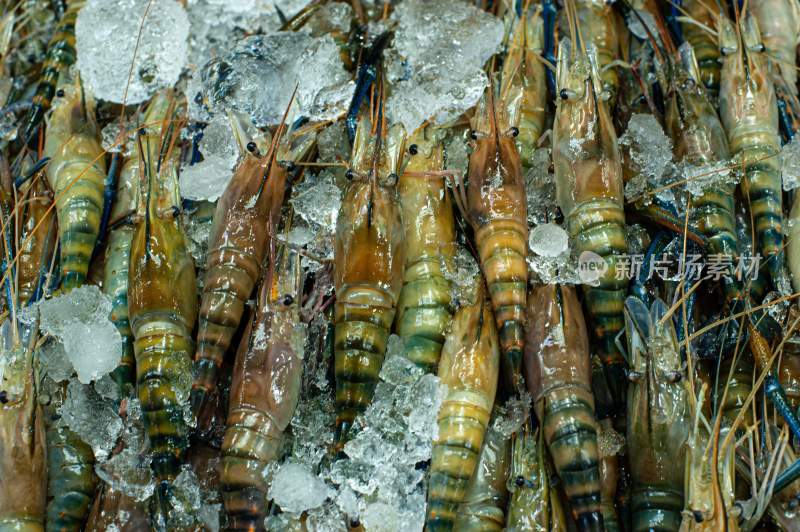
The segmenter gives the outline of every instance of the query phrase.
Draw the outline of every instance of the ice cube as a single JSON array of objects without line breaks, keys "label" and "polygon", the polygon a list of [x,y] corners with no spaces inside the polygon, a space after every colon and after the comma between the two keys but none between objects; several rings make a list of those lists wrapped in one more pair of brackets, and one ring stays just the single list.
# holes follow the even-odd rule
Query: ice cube
[{"label": "ice cube", "polygon": [[189,20],[186,12],[176,0],[88,0],[79,13],[75,27],[77,55],[77,64],[82,80],[96,97],[115,103],[135,104],[145,101],[159,89],[173,86],[177,81],[186,62],[188,49]]},{"label": "ice cube", "polygon": [[304,465],[289,462],[281,466],[274,476],[268,495],[284,512],[298,513],[318,507],[323,504],[329,495],[328,489],[323,480],[313,473]]},{"label": "ice cube", "polygon": [[335,185],[334,176],[328,171],[323,171],[317,176],[310,177],[297,185],[290,201],[298,215],[311,224],[315,224],[332,234],[335,230],[336,222],[341,204],[342,191]]},{"label": "ice cube", "polygon": [[346,110],[350,100],[344,96],[353,88],[353,82],[342,64],[338,47],[331,36],[315,37],[302,32],[280,32],[267,35],[257,35],[245,38],[229,53],[209,61],[196,75],[201,80],[202,96],[213,110],[233,109],[249,114],[255,126],[260,127],[277,124],[282,119],[293,92],[297,88],[294,104],[288,117],[290,123],[298,116],[304,116],[313,121],[335,119]]},{"label": "ice cube", "polygon": [[182,168],[179,184],[182,197],[194,200],[215,201],[222,195],[232,176],[239,156],[239,149],[227,114],[220,114],[215,116],[203,131],[198,147],[203,157],[202,161]]},{"label": "ice cube", "polygon": [[442,268],[444,277],[450,281],[451,285],[451,297],[454,303],[466,304],[470,304],[474,301],[478,284],[478,278],[480,271],[478,264],[473,256],[462,246],[458,246],[452,264],[448,264],[446,261],[442,260]]},{"label": "ice cube", "polygon": [[783,146],[780,157],[783,189],[787,191],[800,187],[800,137],[796,136],[788,143]]},{"label": "ice cube", "polygon": [[82,440],[92,447],[96,460],[105,460],[110,454],[123,427],[122,421],[112,403],[103,399],[92,387],[71,379],[68,385],[66,398],[59,410],[62,419],[72,431],[76,433]]},{"label": "ice cube", "polygon": [[[634,175],[625,186],[625,200],[635,200],[650,190],[667,184],[668,179],[672,177],[672,142],[665,134],[662,127],[652,114],[633,114],[629,120],[627,129],[619,140],[624,163]],[[646,197],[644,201],[649,201],[650,197]]]},{"label": "ice cube", "polygon": [[567,232],[559,225],[552,223],[546,223],[537,226],[530,232],[529,241],[529,245],[532,252],[540,256],[553,258],[561,255],[569,251],[569,238]]},{"label": "ice cube", "polygon": [[62,382],[67,380],[73,375],[73,368],[72,363],[68,357],[62,343],[58,340],[54,338],[50,338],[39,348],[39,359],[47,375],[56,382]]},{"label": "ice cube", "polygon": [[434,124],[442,124],[453,120],[477,103],[488,83],[482,66],[499,48],[505,32],[501,20],[470,4],[455,0],[442,0],[436,3],[436,9],[431,9],[431,4],[424,0],[406,0],[397,6],[391,18],[397,22],[394,39],[395,54],[388,54],[387,67],[393,88],[387,104],[390,121],[402,123],[410,134],[429,118]]},{"label": "ice cube", "polygon": [[101,292],[97,286],[85,285],[65,294],[38,303],[41,319],[40,327],[42,331],[55,337],[62,342],[67,355],[77,373],[78,379],[85,384],[98,379],[116,368],[120,361],[122,350],[122,342],[120,334],[115,325],[109,320],[112,304],[109,296]]},{"label": "ice cube", "polygon": [[546,148],[541,148],[534,151],[528,170],[525,175],[526,185],[525,185],[528,221],[530,225],[541,224],[555,220],[559,211],[556,199],[555,179],[554,174],[549,172],[550,166],[550,151]]}]

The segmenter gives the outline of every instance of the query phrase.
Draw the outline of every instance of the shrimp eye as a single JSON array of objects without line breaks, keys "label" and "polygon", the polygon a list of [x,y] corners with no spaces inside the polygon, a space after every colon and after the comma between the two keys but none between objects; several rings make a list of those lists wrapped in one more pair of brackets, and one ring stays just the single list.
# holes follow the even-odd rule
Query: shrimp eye
[{"label": "shrimp eye", "polygon": [[356,528],[360,526],[360,520],[357,518],[352,518],[350,522],[350,527],[352,528]]},{"label": "shrimp eye", "polygon": [[351,180],[353,179],[354,175],[354,173],[352,169],[348,169],[345,173],[345,175],[346,179]]},{"label": "shrimp eye", "polygon": [[415,144],[411,144],[409,147],[409,153],[412,155],[416,155],[418,152],[418,146]]},{"label": "shrimp eye", "polygon": [[291,305],[294,301],[294,299],[292,295],[288,294],[286,294],[283,299],[283,301],[282,301],[285,306],[287,306]]},{"label": "shrimp eye", "polygon": [[250,153],[255,153],[257,149],[257,146],[255,142],[251,141],[247,143],[246,147],[247,151],[252,152]]},{"label": "shrimp eye", "polygon": [[393,186],[397,183],[398,179],[398,175],[396,173],[392,173],[387,176],[386,181],[386,186]]},{"label": "shrimp eye", "polygon": [[569,91],[566,89],[561,89],[561,91],[559,91],[559,95],[562,100],[566,100],[569,99]]},{"label": "shrimp eye", "polygon": [[293,161],[289,161],[285,164],[285,168],[287,172],[294,172],[296,169],[297,168],[295,163]]},{"label": "shrimp eye", "polygon": [[65,93],[64,89],[58,89],[56,92],[56,96],[59,97],[64,97]]},{"label": "shrimp eye", "polygon": [[515,478],[515,482],[516,486],[521,487],[524,485],[525,481],[524,477],[520,475]]},{"label": "shrimp eye", "polygon": [[478,135],[477,131],[473,130],[471,130],[470,133],[470,137],[472,140],[476,140],[478,139]]},{"label": "shrimp eye", "polygon": [[512,127],[509,132],[512,137],[517,137],[519,134],[519,128],[517,127]]},{"label": "shrimp eye", "polygon": [[703,517],[703,513],[698,510],[693,511],[693,516],[696,522],[699,523],[703,522],[704,518]]},{"label": "shrimp eye", "polygon": [[2,404],[6,404],[8,401],[7,392],[5,391],[0,391],[0,403]]}]

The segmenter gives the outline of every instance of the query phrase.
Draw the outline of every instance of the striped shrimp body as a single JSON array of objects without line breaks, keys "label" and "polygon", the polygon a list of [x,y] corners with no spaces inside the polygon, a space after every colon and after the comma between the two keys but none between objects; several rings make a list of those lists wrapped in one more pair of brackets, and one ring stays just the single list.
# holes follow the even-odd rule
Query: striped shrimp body
[{"label": "striped shrimp body", "polygon": [[545,440],[571,506],[572,513],[580,530],[604,530],[604,521],[600,506],[601,502],[598,443],[597,439],[598,429],[594,414],[594,399],[591,387],[591,373],[587,334],[581,308],[573,288],[559,285],[542,285],[534,288],[528,298],[529,325],[525,357],[526,381],[534,402],[537,418],[541,420]]},{"label": "striped shrimp body", "polygon": [[690,428],[689,395],[684,381],[678,341],[671,318],[660,324],[667,311],[666,303],[657,298],[649,310],[640,299],[632,296],[626,299],[625,316],[631,369],[629,373],[627,430],[628,454],[633,484],[632,503],[633,531],[664,530],[678,530],[683,507],[684,469],[675,465],[685,463],[685,446]]},{"label": "striped shrimp body", "polygon": [[[191,385],[191,355],[193,351],[192,332],[197,317],[196,285],[194,265],[186,245],[186,239],[176,214],[180,204],[177,190],[176,161],[172,155],[178,127],[162,133],[158,161],[147,158],[131,246],[128,282],[128,307],[135,352],[138,396],[141,403],[144,423],[149,440],[153,471],[158,482],[157,500],[163,503],[169,483],[176,476],[188,445],[187,413],[183,409],[188,403]],[[147,154],[140,143],[140,153]]]},{"label": "striped shrimp body", "polygon": [[735,162],[742,165],[744,174],[741,185],[743,195],[751,210],[755,225],[756,245],[772,276],[780,269],[782,258],[782,190],[779,158],[780,142],[778,131],[778,112],[775,93],[768,71],[767,57],[764,53],[756,19],[749,15],[745,15],[740,22],[738,31],[729,19],[723,17],[720,22],[720,46],[723,56],[720,97],[720,114]]},{"label": "striped shrimp body", "polygon": [[558,102],[553,130],[553,155],[558,201],[567,221],[569,231],[576,243],[576,252],[604,262],[605,270],[594,285],[584,284],[585,300],[597,349],[603,362],[605,375],[614,405],[602,405],[604,410],[621,411],[624,403],[624,360],[616,344],[616,337],[623,328],[623,307],[627,284],[617,272],[619,256],[627,252],[621,162],[616,136],[606,105],[599,96],[601,90],[596,61],[592,52],[579,53],[574,60],[570,60],[570,43],[564,40],[560,46],[557,75],[560,98]]},{"label": "striped shrimp body", "polygon": [[17,265],[17,282],[16,295],[20,304],[31,303],[41,297],[46,274],[49,269],[56,242],[56,233],[55,217],[50,209],[52,205],[52,197],[43,178],[36,178],[22,191],[24,199],[24,208],[22,208],[21,225],[19,232],[19,239]]},{"label": "striped shrimp body", "polygon": [[499,374],[500,356],[496,327],[490,309],[485,300],[484,290],[480,288],[476,303],[460,308],[455,314],[451,328],[444,345],[439,367],[439,376],[442,383],[447,385],[447,393],[438,413],[438,435],[433,444],[428,493],[426,529],[432,531],[453,529],[459,505],[464,499],[469,482],[475,472],[496,394]]},{"label": "striped shrimp body", "polygon": [[283,441],[283,434],[292,418],[299,397],[303,364],[303,336],[299,331],[299,309],[302,285],[299,257],[287,248],[283,248],[262,286],[255,316],[239,347],[234,368],[226,430],[222,447],[222,464],[220,481],[224,506],[228,516],[228,525],[230,530],[263,530],[263,522],[267,513],[266,496],[267,488],[262,472],[269,463],[279,459]]},{"label": "striped shrimp body", "polygon": [[506,393],[514,393],[523,386],[521,368],[524,334],[526,294],[528,273],[526,260],[528,234],[526,197],[520,157],[515,144],[514,136],[516,129],[509,123],[504,105],[495,102],[493,88],[489,87],[474,116],[472,126],[476,146],[469,160],[467,197],[461,200],[474,231],[476,244],[495,315],[503,356],[503,382]]},{"label": "striped shrimp body", "polygon": [[719,14],[712,9],[715,4],[700,0],[683,0],[683,18],[681,26],[685,40],[690,43],[696,54],[701,82],[709,92],[709,96],[715,101],[720,89],[720,52],[715,37],[711,32],[716,31]]},{"label": "striped shrimp body", "polygon": [[140,196],[140,173],[144,171],[142,162],[148,160],[158,160],[161,136],[168,128],[166,122],[173,96],[171,91],[161,91],[153,97],[143,118],[143,124],[139,133],[146,155],[135,152],[123,165],[118,179],[115,197],[110,215],[112,226],[109,232],[104,264],[103,281],[103,290],[112,300],[111,320],[119,331],[122,338],[122,354],[119,365],[111,374],[118,387],[121,397],[125,397],[133,391],[135,380],[135,358],[128,306],[128,284],[131,248],[134,231],[132,216],[135,214]]},{"label": "striped shrimp body", "polygon": [[95,103],[93,97],[84,91],[78,80],[59,87],[65,92],[56,100],[48,128],[43,154],[51,159],[47,167],[47,177],[55,195],[61,253],[62,287],[66,290],[79,286],[85,282],[88,272],[90,260],[99,234],[103,203],[103,193],[106,168],[103,150],[100,143],[99,132],[95,118]]},{"label": "striped shrimp body", "polygon": [[523,167],[529,167],[539,139],[544,132],[545,126],[547,99],[546,68],[541,58],[544,44],[544,28],[540,9],[536,8],[515,21],[502,71],[501,100],[507,104],[510,125],[515,123],[518,130],[516,141]]},{"label": "striped shrimp body", "polygon": [[382,364],[402,285],[405,252],[402,217],[396,187],[397,177],[402,171],[405,133],[400,125],[388,131],[379,113],[373,130],[372,122],[365,113],[359,121],[348,175],[351,179],[345,191],[337,221],[335,240],[334,282],[336,291],[334,344],[337,418],[336,422],[337,442],[344,443],[357,414],[364,411],[371,401]]},{"label": "striped shrimp body", "polygon": [[508,488],[511,494],[511,498],[508,511],[507,530],[511,532],[559,532],[567,530],[566,521],[558,494],[551,486],[547,471],[545,445],[541,429],[532,430],[527,423],[521,430],[514,435],[511,459],[511,468],[508,480]]},{"label": "striped shrimp body", "polygon": [[[618,60],[621,55],[621,48],[620,35],[626,31],[614,9],[613,5],[603,0],[568,0],[571,4],[575,14],[575,18],[587,46],[591,43],[597,49],[598,68],[602,90],[598,90],[598,95],[611,106],[615,104],[620,83],[619,76],[614,66],[614,62]],[[563,35],[570,35],[567,29],[569,22],[569,10],[565,9],[561,24]]]},{"label": "striped shrimp body", "polygon": [[406,247],[405,271],[397,311],[397,332],[404,341],[406,356],[416,364],[430,372],[436,372],[446,332],[452,318],[450,282],[444,275],[442,266],[451,268],[455,246],[455,229],[451,202],[444,178],[430,174],[444,170],[444,154],[442,144],[432,136],[436,134],[424,129],[410,139],[409,151],[412,155],[398,183],[398,191],[401,204]]},{"label": "striped shrimp body", "polygon": [[50,40],[42,69],[41,77],[33,98],[33,104],[24,122],[25,128],[22,138],[27,142],[32,141],[56,93],[56,87],[60,74],[66,71],[76,60],[75,35],[75,24],[78,13],[85,3],[85,0],[70,0],[66,11],[56,27],[54,34]]},{"label": "striped shrimp body", "polygon": [[200,313],[196,352],[194,356],[194,382],[192,388],[192,408],[196,415],[200,413],[210,393],[215,389],[218,371],[243,316],[245,305],[262,273],[262,267],[270,238],[275,233],[290,169],[311,150],[315,141],[315,133],[301,130],[283,135],[283,124],[277,133],[267,154],[249,153],[245,155],[217,205],[211,232]]},{"label": "striped shrimp body", "polygon": [[492,420],[484,439],[477,465],[468,485],[454,524],[454,529],[462,531],[502,532],[506,521],[505,511],[508,501],[507,479],[511,458],[511,437],[498,425],[498,416],[502,415],[501,409],[494,407]]},{"label": "striped shrimp body", "polygon": [[[676,159],[694,167],[705,169],[724,163],[729,159],[728,143],[722,125],[714,108],[709,101],[700,80],[700,73],[692,47],[684,43],[679,50],[681,62],[675,65],[675,73],[670,86],[665,116],[666,130],[672,139]],[[708,239],[708,254],[728,256],[735,265],[739,258],[734,209],[734,185],[727,183],[718,183],[704,189],[702,195],[694,200],[691,221]],[[722,281],[728,303],[743,300],[742,288],[730,278],[725,277]]]},{"label": "striped shrimp body", "polygon": [[47,489],[46,454],[44,416],[37,401],[33,377],[33,369],[28,355],[26,364],[8,367],[4,375],[4,386],[18,385],[22,391],[18,394],[6,394],[5,400],[0,406],[0,478],[4,479],[0,484],[0,532],[44,532]]}]

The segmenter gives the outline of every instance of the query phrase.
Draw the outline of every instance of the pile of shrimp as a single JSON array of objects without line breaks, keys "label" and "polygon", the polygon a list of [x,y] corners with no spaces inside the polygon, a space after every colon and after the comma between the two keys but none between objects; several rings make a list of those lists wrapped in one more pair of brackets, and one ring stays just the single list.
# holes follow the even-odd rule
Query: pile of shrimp
[{"label": "pile of shrimp", "polygon": [[[430,119],[413,132],[392,121],[386,105],[394,88],[383,61],[393,48],[390,14],[402,2],[351,0],[351,32],[332,34],[355,81],[349,108],[335,120],[292,119],[298,91],[281,95],[286,104],[282,122],[260,129],[234,113],[227,115],[239,156],[233,175],[217,202],[182,200],[178,183],[182,170],[199,156],[191,133],[206,126],[189,119],[185,79],[136,106],[99,101],[82,82],[76,63],[75,23],[85,0],[5,2],[0,2],[0,106],[15,128],[0,146],[0,531],[214,529],[197,520],[175,518],[187,511],[174,495],[187,468],[220,495],[220,524],[226,530],[266,530],[284,510],[273,499],[270,470],[286,459],[293,418],[310,379],[324,379],[336,411],[323,463],[342,460],[379,388],[392,334],[399,338],[403,358],[444,385],[424,473],[426,530],[601,531],[800,530],[800,194],[784,188],[783,152],[800,127],[797,50],[800,39],[800,2],[784,0],[463,0],[502,22],[505,34],[500,49],[484,66],[487,88],[475,106],[445,125]],[[141,422],[145,437],[138,460],[152,472],[153,494],[137,499],[103,481],[92,445],[62,420],[68,382],[54,382],[40,357],[50,341],[35,312],[38,304],[93,285],[111,301],[110,319],[122,338],[118,366],[109,374],[117,398],[109,400],[126,425]],[[297,221],[297,193],[320,172],[327,172],[342,195],[329,260],[288,237]],[[650,139],[619,140],[645,119],[661,128],[672,155],[671,177],[662,183],[643,180]],[[569,255],[553,277],[541,275],[540,237],[555,230],[568,241]],[[334,0],[312,0],[296,14],[275,10],[284,31],[301,31]],[[555,208],[542,220],[533,187],[543,174],[554,187]],[[530,407],[513,431],[498,430],[496,422],[513,401]],[[323,160],[317,143],[326,134],[351,150],[339,162]],[[212,226],[199,257],[188,231],[203,219]],[[689,274],[692,262],[730,266],[713,276]],[[100,132],[118,123],[115,150],[104,150]],[[474,258],[478,273],[456,282],[463,257]],[[370,529],[354,515],[347,515],[335,530]],[[310,323],[323,323],[320,341],[306,341],[302,333]],[[459,146],[469,154],[466,169],[449,164]],[[110,455],[131,452],[129,440],[120,436]],[[668,265],[669,274],[653,273],[653,261]],[[313,530],[300,514],[295,529]]]}]

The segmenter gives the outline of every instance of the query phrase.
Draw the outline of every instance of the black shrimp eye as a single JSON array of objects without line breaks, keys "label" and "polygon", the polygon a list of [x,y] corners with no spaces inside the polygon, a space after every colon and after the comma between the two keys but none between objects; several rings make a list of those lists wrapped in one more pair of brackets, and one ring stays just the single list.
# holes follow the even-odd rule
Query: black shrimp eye
[{"label": "black shrimp eye", "polygon": [[567,89],[561,89],[561,91],[559,93],[560,98],[564,100],[567,100],[569,97],[569,93]]},{"label": "black shrimp eye", "polygon": [[345,173],[345,177],[349,180],[352,180],[354,176],[354,173],[352,169],[348,169]]},{"label": "black shrimp eye", "polygon": [[525,481],[524,477],[520,475],[515,478],[515,482],[516,486],[521,487],[524,485]]},{"label": "black shrimp eye", "polygon": [[415,144],[411,144],[409,147],[409,153],[412,155],[416,155],[418,152],[418,146]]},{"label": "black shrimp eye", "polygon": [[247,151],[252,152],[250,153],[255,153],[257,149],[257,146],[255,142],[251,141],[247,143],[246,147]]},{"label": "black shrimp eye", "polygon": [[296,169],[297,168],[295,163],[291,161],[287,162],[285,167],[288,173],[289,172],[294,172]]},{"label": "black shrimp eye", "polygon": [[517,137],[519,134],[519,128],[517,127],[513,127],[510,129],[510,133],[512,137]]},{"label": "black shrimp eye", "polygon": [[475,130],[471,130],[470,133],[470,137],[472,140],[476,140],[478,139],[478,135],[476,131]]},{"label": "black shrimp eye", "polygon": [[59,97],[64,97],[65,93],[64,89],[58,89],[56,92],[56,96]]},{"label": "black shrimp eye", "polygon": [[693,512],[693,516],[696,522],[699,523],[703,522],[703,515],[701,511],[696,510]]},{"label": "black shrimp eye", "polygon": [[360,526],[360,520],[356,518],[350,520],[350,527],[352,528],[356,528]]},{"label": "black shrimp eye", "polygon": [[285,306],[287,306],[291,305],[294,301],[294,299],[292,295],[288,294],[286,294],[283,299],[283,301],[282,301]]}]

